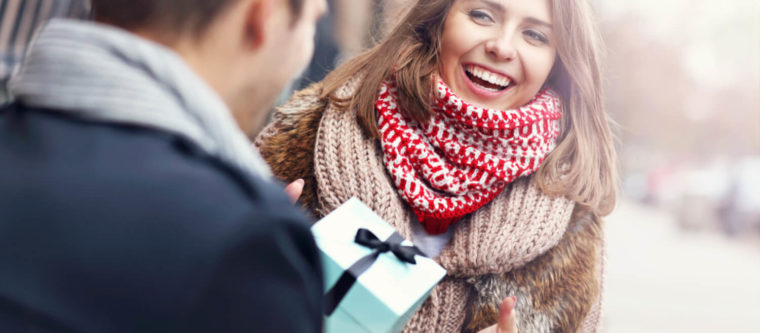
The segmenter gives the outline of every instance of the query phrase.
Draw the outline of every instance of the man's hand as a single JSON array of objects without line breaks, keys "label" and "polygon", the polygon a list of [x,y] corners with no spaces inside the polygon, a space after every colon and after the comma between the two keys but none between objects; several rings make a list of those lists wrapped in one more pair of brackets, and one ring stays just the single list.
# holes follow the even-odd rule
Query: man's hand
[{"label": "man's hand", "polygon": [[500,305],[499,310],[499,318],[497,324],[484,329],[478,333],[518,333],[516,323],[516,317],[514,309],[516,304],[516,298],[513,296],[504,299]]},{"label": "man's hand", "polygon": [[301,195],[303,191],[303,188],[305,183],[303,179],[298,179],[288,185],[284,188],[285,193],[287,194],[290,199],[292,203],[295,203]]}]

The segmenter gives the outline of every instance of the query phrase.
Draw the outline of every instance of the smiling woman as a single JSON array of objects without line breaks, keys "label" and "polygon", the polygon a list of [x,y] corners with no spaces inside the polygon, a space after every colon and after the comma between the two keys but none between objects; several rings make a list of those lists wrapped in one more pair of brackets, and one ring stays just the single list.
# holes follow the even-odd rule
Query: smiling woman
[{"label": "smiling woman", "polygon": [[445,22],[440,59],[440,73],[444,81],[462,98],[484,107],[499,109],[510,109],[525,105],[535,96],[544,85],[556,59],[556,50],[552,32],[550,4],[548,0],[530,1],[510,1],[508,9],[498,1],[476,0],[454,2]]},{"label": "smiling woman", "polygon": [[609,214],[615,202],[615,156],[607,118],[602,106],[599,39],[587,0],[428,0],[415,2],[400,23],[379,44],[332,72],[325,80],[297,94],[275,114],[274,120],[256,142],[277,176],[289,182],[302,177],[306,182],[300,202],[318,218],[325,215],[353,196],[359,198],[447,270],[447,275],[410,321],[404,331],[462,332],[495,331],[497,323],[501,332],[596,332],[599,325],[603,241],[601,216]]}]

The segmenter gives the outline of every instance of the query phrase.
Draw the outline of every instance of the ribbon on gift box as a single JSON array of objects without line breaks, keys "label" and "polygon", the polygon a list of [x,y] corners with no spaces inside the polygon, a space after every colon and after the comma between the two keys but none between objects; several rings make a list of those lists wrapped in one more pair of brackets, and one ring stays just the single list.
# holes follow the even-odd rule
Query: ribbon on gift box
[{"label": "ribbon on gift box", "polygon": [[367,270],[376,261],[380,254],[390,251],[401,261],[411,264],[416,264],[415,255],[425,256],[417,247],[400,245],[405,239],[395,231],[386,241],[381,241],[376,235],[369,230],[361,228],[357,231],[354,242],[374,250],[373,252],[363,257],[351,266],[341,275],[336,283],[326,294],[326,298],[325,315],[330,316],[338,306],[355,282],[357,278]]}]

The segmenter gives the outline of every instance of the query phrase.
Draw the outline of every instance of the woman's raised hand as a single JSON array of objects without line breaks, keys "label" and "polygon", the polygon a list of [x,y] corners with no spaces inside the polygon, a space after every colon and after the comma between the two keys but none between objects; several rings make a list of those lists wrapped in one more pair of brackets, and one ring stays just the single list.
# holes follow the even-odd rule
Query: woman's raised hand
[{"label": "woman's raised hand", "polygon": [[503,300],[499,307],[499,318],[497,324],[486,328],[480,331],[479,333],[518,333],[516,322],[516,317],[514,309],[516,304],[516,299],[513,295],[512,297],[508,297]]},{"label": "woman's raised hand", "polygon": [[305,183],[303,179],[298,179],[296,180],[285,187],[284,190],[287,195],[290,199],[292,203],[295,203],[301,195],[303,191],[303,188]]}]

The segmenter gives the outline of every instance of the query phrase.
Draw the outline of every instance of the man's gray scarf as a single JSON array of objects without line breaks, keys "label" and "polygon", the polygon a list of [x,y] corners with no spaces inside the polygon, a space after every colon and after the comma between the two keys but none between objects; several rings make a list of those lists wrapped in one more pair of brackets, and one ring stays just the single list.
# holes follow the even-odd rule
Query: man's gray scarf
[{"label": "man's gray scarf", "polygon": [[89,22],[59,19],[52,21],[42,30],[33,44],[19,73],[10,82],[11,93],[17,101],[30,106],[51,109],[88,120],[135,125],[170,132],[189,139],[207,152],[233,165],[250,175],[268,178],[271,172],[236,123],[225,103],[177,54],[167,48],[117,28]]}]

